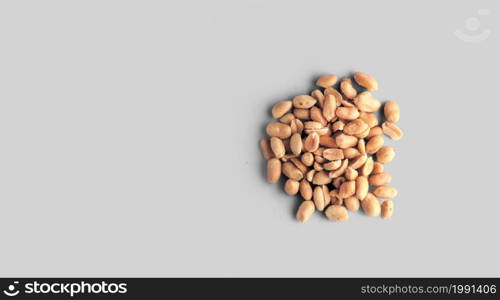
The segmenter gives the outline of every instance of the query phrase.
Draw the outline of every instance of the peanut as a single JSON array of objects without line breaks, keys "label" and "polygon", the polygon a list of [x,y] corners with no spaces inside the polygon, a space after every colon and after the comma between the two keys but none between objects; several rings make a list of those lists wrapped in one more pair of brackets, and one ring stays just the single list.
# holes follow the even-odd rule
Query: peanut
[{"label": "peanut", "polygon": [[291,179],[296,180],[298,181],[302,179],[304,175],[303,174],[293,163],[289,162],[284,162],[282,166],[282,171],[284,175]]},{"label": "peanut", "polygon": [[276,158],[272,158],[268,160],[267,167],[267,177],[269,182],[271,183],[275,183],[279,181],[281,175],[282,169],[281,171],[282,166],[280,160]]},{"label": "peanut", "polygon": [[371,113],[377,111],[381,106],[381,105],[380,101],[375,98],[368,92],[363,92],[359,94],[358,94],[354,100],[354,103],[359,110],[365,112]]},{"label": "peanut", "polygon": [[395,153],[393,148],[389,146],[383,146],[376,152],[376,156],[377,162],[383,163],[383,164],[391,162],[394,158],[395,157]]},{"label": "peanut", "polygon": [[379,186],[386,185],[391,183],[392,179],[391,175],[387,173],[377,173],[379,174],[374,174],[369,177],[369,181],[370,185],[377,186]]},{"label": "peanut", "polygon": [[354,88],[352,84],[352,80],[350,78],[346,78],[341,81],[340,86],[341,91],[346,98],[349,99],[353,99],[356,97],[357,93],[356,89]]},{"label": "peanut", "polygon": [[378,135],[369,139],[366,145],[366,152],[369,154],[373,154],[377,152],[381,149],[384,144],[384,140],[382,136]]},{"label": "peanut", "polygon": [[297,220],[302,223],[307,221],[314,212],[315,208],[315,206],[313,202],[308,200],[304,201],[303,201],[299,207],[297,212],[296,217]]},{"label": "peanut", "polygon": [[286,153],[284,144],[282,140],[276,137],[271,137],[270,142],[271,148],[276,158],[280,158],[284,157],[285,153]]},{"label": "peanut", "polygon": [[342,183],[339,189],[338,196],[342,198],[346,198],[355,194],[356,189],[356,185],[355,181],[347,181],[343,183]]},{"label": "peanut", "polygon": [[271,137],[277,137],[281,139],[285,139],[290,137],[291,135],[291,130],[290,126],[287,125],[282,123],[276,122],[274,122],[267,125],[266,130],[267,134]]},{"label": "peanut", "polygon": [[311,200],[312,198],[313,193],[312,188],[310,184],[307,180],[303,179],[304,180],[300,181],[299,189],[300,193],[304,200]]},{"label": "peanut", "polygon": [[360,115],[360,114],[357,108],[355,107],[338,107],[335,112],[336,116],[341,119],[348,120],[353,120],[357,119]]},{"label": "peanut", "polygon": [[312,107],[312,106],[316,104],[317,100],[311,96],[307,95],[298,95],[293,98],[293,106],[300,109],[308,109]]},{"label": "peanut", "polygon": [[313,200],[317,210],[319,211],[323,211],[325,207],[325,203],[324,194],[323,190],[321,186],[316,186],[313,191]]},{"label": "peanut", "polygon": [[328,218],[329,219],[333,221],[345,221],[349,219],[349,216],[345,207],[338,205],[330,205],[325,212],[325,214]]},{"label": "peanut", "polygon": [[272,116],[277,119],[282,117],[283,116],[289,111],[291,110],[292,106],[293,106],[292,101],[281,101],[274,105],[272,109]]},{"label": "peanut", "polygon": [[304,149],[309,152],[313,152],[318,149],[319,145],[319,136],[316,132],[312,132],[312,133],[308,135],[303,144]]},{"label": "peanut", "polygon": [[400,109],[398,104],[394,101],[387,101],[384,105],[384,115],[388,122],[395,123],[399,121],[400,117]]},{"label": "peanut", "polygon": [[382,129],[384,133],[392,139],[394,140],[398,140],[402,138],[404,134],[403,135],[403,131],[395,124],[390,122],[384,122],[382,125]]},{"label": "peanut", "polygon": [[290,195],[295,195],[298,193],[299,189],[299,185],[300,185],[298,181],[290,179],[288,179],[285,183],[284,189],[286,193],[287,193]]},{"label": "peanut", "polygon": [[369,185],[368,180],[366,176],[360,176],[356,178],[355,184],[356,188],[355,192],[356,196],[359,200],[364,200],[366,197],[369,189]]},{"label": "peanut", "polygon": [[368,193],[364,200],[362,202],[361,200],[361,205],[366,215],[371,216],[379,216],[381,211],[381,206],[378,200],[372,193]]},{"label": "peanut", "polygon": [[371,76],[365,73],[360,72],[356,72],[354,75],[354,80],[361,86],[365,88],[370,91],[374,91],[378,90],[378,84],[376,80]]},{"label": "peanut", "polygon": [[336,145],[340,148],[344,149],[352,147],[356,145],[357,145],[358,140],[356,137],[348,135],[341,133],[335,139]]},{"label": "peanut", "polygon": [[260,148],[263,156],[265,160],[268,160],[274,157],[274,154],[270,146],[270,141],[267,139],[261,139],[259,143]]},{"label": "peanut", "polygon": [[360,202],[357,197],[352,196],[345,198],[344,201],[343,201],[346,207],[349,211],[358,211],[360,206]]},{"label": "peanut", "polygon": [[391,199],[397,196],[398,192],[397,191],[394,187],[386,186],[379,186],[372,192],[376,197],[380,198]]},{"label": "peanut", "polygon": [[381,218],[384,219],[388,219],[392,217],[393,211],[393,201],[391,200],[386,200],[382,203],[381,208]]},{"label": "peanut", "polygon": [[317,81],[316,80],[316,85],[323,88],[327,88],[333,86],[337,81],[337,76],[335,75],[325,75],[320,77],[319,77]]},{"label": "peanut", "polygon": [[290,139],[290,148],[293,154],[298,155],[302,152],[302,141],[301,134],[297,133],[294,133]]}]

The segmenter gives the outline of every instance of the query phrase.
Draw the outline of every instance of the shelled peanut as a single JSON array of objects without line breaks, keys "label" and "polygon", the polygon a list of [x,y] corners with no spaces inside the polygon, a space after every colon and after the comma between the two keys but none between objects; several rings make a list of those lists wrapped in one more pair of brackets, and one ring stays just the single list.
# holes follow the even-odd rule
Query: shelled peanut
[{"label": "shelled peanut", "polygon": [[[286,179],[284,186],[285,192],[290,195],[300,194],[303,201],[298,209],[296,217],[299,222],[306,222],[315,210],[323,211],[328,219],[335,221],[349,220],[349,211],[357,211],[361,207],[367,216],[380,216],[384,219],[391,218],[393,210],[393,200],[386,200],[381,204],[379,199],[394,199],[397,195],[397,190],[390,185],[392,176],[385,172],[384,164],[391,162],[396,154],[392,147],[384,145],[383,134],[394,140],[403,138],[403,131],[396,124],[400,118],[400,107],[395,101],[387,101],[384,105],[369,92],[378,90],[378,83],[372,76],[357,71],[354,78],[341,78],[338,90],[334,87],[338,79],[336,75],[321,76],[316,83],[319,88],[314,90],[310,95],[297,95],[293,99],[279,102],[272,107],[271,115],[277,120],[268,124],[266,128],[268,139],[262,139],[259,144],[263,155],[267,162],[267,178],[270,183],[278,183],[283,174]],[[384,119],[381,124],[375,112],[383,108]]]}]

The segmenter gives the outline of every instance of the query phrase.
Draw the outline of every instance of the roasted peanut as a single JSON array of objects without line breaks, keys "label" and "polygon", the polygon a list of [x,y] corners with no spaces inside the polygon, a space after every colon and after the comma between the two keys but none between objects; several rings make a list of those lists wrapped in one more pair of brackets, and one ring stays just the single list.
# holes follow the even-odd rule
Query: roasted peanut
[{"label": "roasted peanut", "polygon": [[384,105],[384,115],[387,120],[388,121],[394,123],[398,122],[400,118],[400,109],[398,104],[394,101],[387,101]]},{"label": "roasted peanut", "polygon": [[317,81],[316,80],[316,85],[323,88],[327,88],[333,86],[337,81],[337,76],[335,75],[325,75],[320,77],[319,77]]},{"label": "roasted peanut", "polygon": [[392,139],[394,140],[398,140],[402,138],[404,134],[402,130],[395,124],[390,122],[384,122],[382,125],[382,129],[384,133]]},{"label": "roasted peanut", "polygon": [[281,174],[282,170],[281,169],[282,165],[280,160],[276,158],[272,158],[268,160],[267,167],[267,177],[269,182],[271,183],[275,183],[279,181]]},{"label": "roasted peanut", "polygon": [[365,198],[365,199],[361,201],[361,205],[366,215],[371,216],[379,216],[381,211],[381,206],[378,200],[372,193],[368,193]]},{"label": "roasted peanut", "polygon": [[379,186],[372,192],[376,197],[380,198],[391,199],[397,196],[398,192],[397,191],[394,187],[386,186]]},{"label": "roasted peanut", "polygon": [[292,106],[292,101],[281,101],[274,105],[272,109],[272,114],[273,118],[279,119],[280,118],[288,112],[290,111],[293,105]]},{"label": "roasted peanut", "polygon": [[354,80],[361,86],[365,88],[370,91],[374,91],[378,90],[378,84],[374,77],[371,76],[365,73],[360,72],[356,72],[354,75]]},{"label": "roasted peanut", "polygon": [[345,207],[338,205],[331,205],[326,209],[325,214],[328,218],[329,219],[333,221],[345,221],[349,219],[349,216]]},{"label": "roasted peanut", "polygon": [[382,203],[381,208],[381,218],[384,219],[388,219],[392,217],[393,211],[393,201],[391,200],[386,200]]},{"label": "roasted peanut", "polygon": [[272,137],[277,137],[281,139],[285,139],[290,137],[291,135],[291,130],[290,126],[287,125],[282,123],[276,122],[274,122],[267,125],[266,130],[267,134]]},{"label": "roasted peanut", "polygon": [[353,99],[356,97],[357,93],[356,89],[354,88],[352,84],[352,80],[350,78],[346,78],[342,80],[340,84],[340,89],[343,95],[348,99]]},{"label": "roasted peanut", "polygon": [[389,146],[383,146],[376,152],[376,156],[377,162],[383,163],[383,164],[391,162],[394,158],[395,157],[395,153],[393,148]]},{"label": "roasted peanut", "polygon": [[285,147],[282,140],[276,137],[271,137],[270,142],[271,148],[276,158],[281,158],[285,155],[286,151],[285,152]]},{"label": "roasted peanut", "polygon": [[299,207],[296,215],[296,219],[300,222],[302,222],[302,223],[307,221],[313,213],[315,209],[315,205],[314,205],[313,201],[305,200],[307,201],[303,201]]},{"label": "roasted peanut", "polygon": [[300,109],[308,109],[312,107],[312,106],[316,104],[317,100],[311,96],[307,95],[298,95],[293,98],[293,106]]},{"label": "roasted peanut", "polygon": [[299,189],[299,185],[300,185],[298,181],[290,179],[288,179],[285,183],[284,189],[286,193],[287,193],[290,195],[295,195],[298,193]]},{"label": "roasted peanut", "polygon": [[359,94],[358,94],[354,100],[354,103],[359,110],[365,112],[372,113],[378,110],[381,106],[381,105],[380,101],[375,98],[368,92],[363,92]]},{"label": "roasted peanut", "polygon": [[392,179],[391,175],[387,173],[377,173],[379,174],[374,174],[369,177],[369,181],[370,185],[377,186],[379,186],[386,185],[391,183]]}]

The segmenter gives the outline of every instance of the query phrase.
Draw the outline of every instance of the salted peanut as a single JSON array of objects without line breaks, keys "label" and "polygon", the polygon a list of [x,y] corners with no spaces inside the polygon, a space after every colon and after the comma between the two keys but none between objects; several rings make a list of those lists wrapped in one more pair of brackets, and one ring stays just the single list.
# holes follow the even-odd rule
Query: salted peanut
[{"label": "salted peanut", "polygon": [[324,170],[328,171],[332,171],[337,169],[341,166],[342,160],[339,159],[339,160],[330,161],[330,162],[323,164],[323,166]]},{"label": "salted peanut", "polygon": [[329,173],[329,177],[331,178],[335,178],[340,176],[344,174],[345,171],[348,166],[349,159],[345,159],[342,163],[342,165],[337,169],[336,170]]},{"label": "salted peanut", "polygon": [[313,169],[309,171],[306,174],[306,179],[308,182],[312,182],[315,174],[316,174],[316,170]]},{"label": "salted peanut", "polygon": [[359,94],[358,94],[354,100],[354,103],[356,106],[360,111],[372,113],[378,110],[381,106],[381,102],[371,95],[371,93],[367,92],[363,92]]},{"label": "salted peanut", "polygon": [[368,178],[365,176],[358,176],[356,179],[356,189],[355,193],[356,197],[360,200],[364,200],[367,195],[369,188]]},{"label": "salted peanut", "polygon": [[303,146],[304,150],[309,152],[313,152],[318,149],[319,145],[319,136],[317,133],[313,132],[314,133],[309,134],[305,140],[304,139]]},{"label": "salted peanut", "polygon": [[333,186],[337,189],[339,189],[342,183],[344,183],[346,181],[345,177],[336,177],[338,178],[334,178],[332,182]]},{"label": "salted peanut", "polygon": [[337,76],[335,75],[323,75],[325,76],[320,76],[316,82],[316,85],[323,88],[327,88],[333,86],[337,81]]},{"label": "salted peanut", "polygon": [[319,155],[315,155],[315,162],[319,163],[320,164],[324,163],[326,160],[325,158]]},{"label": "salted peanut", "polygon": [[314,157],[312,153],[308,152],[306,152],[301,156],[301,160],[304,165],[308,166],[312,166],[314,162]]},{"label": "salted peanut", "polygon": [[325,206],[323,189],[320,186],[316,186],[313,191],[313,200],[317,210],[319,211],[323,211]]},{"label": "salted peanut", "polygon": [[276,158],[272,158],[268,160],[267,165],[267,176],[268,182],[273,183],[274,183],[278,182],[281,176],[282,168],[282,164],[280,160]]},{"label": "salted peanut", "polygon": [[362,72],[356,72],[354,75],[354,80],[361,86],[365,88],[370,91],[374,91],[378,90],[378,84],[374,77]]},{"label": "salted peanut", "polygon": [[310,116],[311,120],[319,123],[324,127],[328,125],[328,121],[324,118],[323,113],[321,109],[315,106],[313,106],[310,110]]},{"label": "salted peanut", "polygon": [[292,101],[281,101],[274,105],[272,109],[272,114],[273,118],[279,119],[292,109]]},{"label": "salted peanut", "polygon": [[325,171],[319,171],[314,175],[312,183],[316,185],[323,185],[328,184],[332,182],[332,180]]},{"label": "salted peanut", "polygon": [[388,219],[392,217],[393,211],[393,201],[391,200],[386,200],[382,203],[381,208],[381,218],[384,219]]},{"label": "salted peanut", "polygon": [[274,154],[272,150],[270,145],[270,141],[267,139],[261,139],[259,142],[260,149],[265,160],[268,160],[274,157]]},{"label": "salted peanut", "polygon": [[302,134],[304,127],[303,123],[302,121],[298,119],[295,119],[290,122],[291,132],[292,133],[298,133]]},{"label": "salted peanut", "polygon": [[293,98],[293,105],[295,108],[304,109],[308,109],[315,105],[317,102],[317,100],[311,96],[307,95],[298,95]]},{"label": "salted peanut", "polygon": [[358,140],[358,144],[357,147],[361,155],[362,154],[366,154],[366,147],[365,140],[361,138]]},{"label": "salted peanut", "polygon": [[330,193],[329,195],[329,190],[327,185],[322,185],[321,187],[323,192],[324,198],[324,202],[326,208],[330,203],[331,201]]},{"label": "salted peanut", "polygon": [[304,132],[309,135],[310,134],[314,132],[318,134],[319,136],[328,135],[332,133],[328,127],[322,127],[324,128],[316,129],[304,129]]},{"label": "salted peanut", "polygon": [[315,210],[315,206],[313,202],[314,201],[303,201],[299,207],[297,212],[296,217],[297,220],[302,223],[307,221],[314,212]]},{"label": "salted peanut", "polygon": [[266,128],[266,132],[269,136],[273,137],[277,137],[281,139],[285,139],[290,137],[291,135],[291,130],[290,126],[287,125],[279,122],[273,122],[268,124]]},{"label": "salted peanut", "polygon": [[377,126],[370,128],[369,134],[365,137],[369,139],[375,136],[382,135],[383,133],[382,128],[380,126]]},{"label": "salted peanut", "polygon": [[392,180],[392,176],[390,174],[386,173],[377,173],[379,174],[374,174],[369,177],[369,181],[370,185],[377,186],[381,186],[385,185],[390,184]]},{"label": "salted peanut", "polygon": [[344,120],[353,120],[357,119],[360,115],[360,114],[357,108],[355,107],[337,107],[336,112],[335,112],[337,117]]},{"label": "salted peanut", "polygon": [[372,192],[375,196],[380,198],[391,199],[397,196],[398,192],[397,191],[394,187],[386,186],[379,186]]},{"label": "salted peanut", "polygon": [[351,167],[347,167],[346,171],[345,172],[345,177],[346,179],[351,181],[356,179],[358,176],[358,172],[354,169]]},{"label": "salted peanut", "polygon": [[325,98],[323,108],[323,114],[324,118],[328,121],[330,121],[334,119],[336,115],[335,110],[336,112],[337,106],[335,96],[331,94],[329,94],[325,96]]},{"label": "salted peanut", "polygon": [[326,135],[322,135],[320,136],[320,140],[319,142],[321,146],[330,147],[330,148],[334,148],[337,146],[334,138],[330,136]]},{"label": "salted peanut", "polygon": [[310,120],[310,110],[308,109],[299,109],[297,108],[293,110],[293,112],[294,116],[298,119],[305,120]]},{"label": "salted peanut", "polygon": [[363,133],[365,130],[369,129],[368,125],[362,120],[360,119],[356,119],[346,124],[343,130],[344,133],[348,135],[352,135],[359,134]]},{"label": "salted peanut", "polygon": [[347,181],[343,183],[342,183],[339,189],[338,196],[341,198],[346,198],[355,194],[356,189],[356,185],[355,181]]},{"label": "salted peanut", "polygon": [[390,122],[384,122],[382,125],[382,129],[384,133],[385,134],[394,140],[398,140],[402,138],[404,135],[403,131],[395,124]]},{"label": "salted peanut", "polygon": [[295,115],[294,117],[293,113],[287,113],[284,115],[279,119],[281,123],[287,124],[290,125],[291,121],[295,119]]},{"label": "salted peanut", "polygon": [[303,174],[304,175],[306,174],[308,170],[307,166],[304,165],[298,158],[294,157],[295,158],[291,158],[290,160]]},{"label": "salted peanut", "polygon": [[333,95],[335,98],[337,106],[340,106],[341,104],[341,99],[343,98],[341,94],[334,88],[333,87],[329,87],[324,90],[325,100],[327,95]]},{"label": "salted peanut", "polygon": [[332,161],[336,160],[340,160],[344,158],[344,153],[342,149],[334,148],[328,148],[330,149],[325,149],[323,152],[323,157],[327,159],[328,160]]},{"label": "salted peanut", "polygon": [[325,214],[329,220],[336,221],[345,221],[349,219],[349,216],[347,211],[345,207],[338,205],[331,205],[326,209]]},{"label": "salted peanut", "polygon": [[368,158],[368,156],[366,155],[361,155],[359,156],[350,162],[349,166],[353,168],[353,169],[357,169],[364,165]]},{"label": "salted peanut", "polygon": [[384,105],[384,115],[387,121],[394,123],[398,122],[400,118],[400,109],[398,104],[394,101],[387,101]]},{"label": "salted peanut", "polygon": [[332,125],[332,129],[334,132],[337,131],[342,131],[344,129],[345,125],[346,124],[342,121],[341,120],[334,122]]},{"label": "salted peanut", "polygon": [[304,129],[307,130],[315,130],[322,129],[324,127],[320,122],[312,121],[306,121],[308,122],[304,122]]},{"label": "salted peanut", "polygon": [[383,164],[378,162],[374,162],[374,164],[372,174],[379,174],[384,172],[384,166]]},{"label": "salted peanut", "polygon": [[299,156],[302,150],[302,139],[301,134],[297,133],[296,133],[292,135],[290,139],[290,149],[292,153]]},{"label": "salted peanut", "polygon": [[307,180],[303,179],[304,180],[300,181],[299,187],[299,191],[301,195],[304,200],[310,200],[312,199],[312,195],[313,193],[312,188],[310,184]]},{"label": "salted peanut", "polygon": [[363,176],[368,176],[372,173],[374,165],[374,162],[372,156],[368,157],[366,161],[363,165],[359,170],[360,170],[360,174]]},{"label": "salted peanut", "polygon": [[372,128],[378,125],[379,123],[379,121],[377,115],[374,113],[369,113],[362,111],[361,110],[359,117],[361,119],[370,127],[368,128]]},{"label": "salted peanut", "polygon": [[311,92],[311,96],[317,100],[320,107],[323,107],[324,99],[324,95],[320,90],[316,89]]},{"label": "salted peanut", "polygon": [[389,146],[385,146],[381,148],[376,152],[376,158],[377,162],[383,163],[383,164],[391,162],[394,158],[395,157],[395,153],[393,148]]},{"label": "salted peanut", "polygon": [[293,163],[289,162],[285,162],[282,166],[282,171],[284,175],[291,179],[299,181],[303,178],[304,175],[303,174]]},{"label": "salted peanut", "polygon": [[321,163],[315,162],[314,161],[313,168],[314,170],[318,172],[321,171],[325,170],[324,169]]},{"label": "salted peanut", "polygon": [[291,195],[295,195],[298,193],[300,184],[298,181],[290,179],[288,179],[285,183],[284,187],[284,191],[288,194]]},{"label": "salted peanut", "polygon": [[366,215],[371,216],[379,216],[381,212],[381,206],[376,196],[375,197],[372,193],[368,193],[367,195],[361,203],[362,208]]},{"label": "salted peanut", "polygon": [[357,93],[356,89],[354,88],[352,84],[352,80],[350,78],[346,78],[342,80],[340,84],[340,89],[343,95],[348,99],[353,99],[356,97]]},{"label": "salted peanut", "polygon": [[370,128],[367,128],[366,130],[358,134],[353,135],[359,139],[363,139],[369,134]]},{"label": "salted peanut", "polygon": [[282,140],[276,137],[271,137],[270,142],[271,148],[276,158],[282,158],[285,154],[286,152],[285,147]]},{"label": "salted peanut", "polygon": [[360,201],[355,196],[351,196],[344,199],[344,203],[348,211],[358,211],[360,206]]},{"label": "salted peanut", "polygon": [[335,139],[336,143],[339,148],[344,149],[356,146],[358,141],[358,140],[356,137],[344,134],[339,134]]},{"label": "salted peanut", "polygon": [[384,140],[382,136],[378,135],[369,139],[367,143],[366,144],[366,152],[369,154],[373,154],[380,150],[384,144]]},{"label": "salted peanut", "polygon": [[345,148],[347,149],[343,149],[343,152],[344,158],[351,159],[360,156],[361,154],[358,149],[354,148]]}]

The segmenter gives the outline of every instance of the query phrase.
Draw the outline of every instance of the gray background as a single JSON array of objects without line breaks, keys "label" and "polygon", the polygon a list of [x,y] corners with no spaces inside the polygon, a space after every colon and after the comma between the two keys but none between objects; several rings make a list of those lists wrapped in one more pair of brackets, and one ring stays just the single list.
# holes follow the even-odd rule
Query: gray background
[{"label": "gray background", "polygon": [[[500,203],[498,197],[498,99],[499,1],[449,1],[440,1],[132,1],[2,1],[0,5],[0,231],[0,276],[500,276],[498,232]],[[311,90],[313,78],[324,73],[343,75],[360,70],[376,76],[381,87],[375,96],[400,101],[405,138],[396,144],[397,159],[386,167],[399,191],[392,220],[387,221],[352,213],[349,223],[332,223],[317,213],[307,224],[299,224],[293,219],[297,201],[266,181],[258,146],[273,103]],[[452,33],[464,27],[464,21],[482,8],[491,10],[490,16],[480,16],[481,29],[492,29],[491,37],[480,43],[464,43]]]}]

